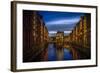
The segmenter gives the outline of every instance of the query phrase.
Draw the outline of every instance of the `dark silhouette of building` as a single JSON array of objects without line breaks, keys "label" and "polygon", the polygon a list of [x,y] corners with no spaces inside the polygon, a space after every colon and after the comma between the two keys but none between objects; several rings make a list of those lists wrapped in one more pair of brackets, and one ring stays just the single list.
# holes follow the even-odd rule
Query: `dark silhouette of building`
[{"label": "dark silhouette of building", "polygon": [[[72,31],[72,33],[71,33],[66,37],[64,37],[64,41],[65,45],[66,43],[70,45],[70,47],[71,45],[73,49],[74,48],[75,50],[74,53],[72,48],[73,55],[74,57],[77,53],[78,55],[79,56],[75,58],[78,59],[76,58],[81,59],[90,59],[91,57],[90,53],[91,54],[90,50],[91,52],[91,44],[90,46],[91,42],[91,15],[89,14],[85,14],[85,15],[80,17],[80,20],[76,25]],[[75,52],[76,50],[76,54]]]},{"label": "dark silhouette of building", "polygon": [[42,56],[37,56],[43,51],[45,46],[48,41],[48,31],[43,20],[41,15],[37,14],[39,13],[35,11],[23,10],[23,62],[39,61],[40,61],[41,57]]}]

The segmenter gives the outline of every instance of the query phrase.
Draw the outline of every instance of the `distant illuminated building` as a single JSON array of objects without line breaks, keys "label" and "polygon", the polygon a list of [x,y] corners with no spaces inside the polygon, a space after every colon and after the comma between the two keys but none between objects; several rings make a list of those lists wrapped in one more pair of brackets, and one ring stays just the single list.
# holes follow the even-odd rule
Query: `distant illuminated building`
[{"label": "distant illuminated building", "polygon": [[62,32],[58,31],[56,34],[56,45],[59,46],[63,46],[63,42],[64,32]]}]

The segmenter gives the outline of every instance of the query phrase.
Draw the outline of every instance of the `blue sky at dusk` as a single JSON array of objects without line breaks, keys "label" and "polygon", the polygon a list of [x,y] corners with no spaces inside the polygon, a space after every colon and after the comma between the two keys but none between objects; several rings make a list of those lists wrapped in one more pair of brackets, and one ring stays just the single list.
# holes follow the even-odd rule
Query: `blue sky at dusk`
[{"label": "blue sky at dusk", "polygon": [[79,13],[65,12],[58,12],[44,11],[39,11],[39,13],[43,18],[45,24],[48,29],[49,33],[49,36],[55,36],[58,30],[59,31],[64,31],[64,34],[67,35],[70,33],[71,33],[71,32],[75,26],[79,21],[80,20],[80,16],[83,16],[85,14],[83,13]]}]

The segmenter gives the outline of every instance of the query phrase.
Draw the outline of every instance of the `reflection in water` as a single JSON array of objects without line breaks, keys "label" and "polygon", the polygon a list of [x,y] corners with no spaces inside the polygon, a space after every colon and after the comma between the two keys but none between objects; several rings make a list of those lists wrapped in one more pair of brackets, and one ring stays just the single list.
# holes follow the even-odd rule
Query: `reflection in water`
[{"label": "reflection in water", "polygon": [[60,48],[62,47],[58,48],[53,44],[49,44],[48,47],[48,60],[50,61],[63,60],[72,60],[73,59],[72,56],[71,52],[66,48]]},{"label": "reflection in water", "polygon": [[54,47],[54,44],[49,44],[48,47],[48,60],[51,61],[55,61],[57,59],[56,56],[56,47]]},{"label": "reflection in water", "polygon": [[67,60],[72,60],[73,59],[72,54],[68,49],[64,48],[64,58],[62,59]]}]

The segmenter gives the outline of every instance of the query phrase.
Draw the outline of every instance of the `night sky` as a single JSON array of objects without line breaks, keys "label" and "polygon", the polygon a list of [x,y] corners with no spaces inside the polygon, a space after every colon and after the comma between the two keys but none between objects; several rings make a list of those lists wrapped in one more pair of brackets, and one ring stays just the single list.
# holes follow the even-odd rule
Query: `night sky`
[{"label": "night sky", "polygon": [[43,18],[44,22],[47,27],[49,32],[49,36],[55,36],[58,30],[59,31],[64,31],[64,35],[68,35],[70,32],[71,34],[71,32],[76,24],[79,22],[80,18],[80,16],[83,16],[85,14],[83,13],[79,13],[65,12],[58,12],[44,11],[39,11],[39,13]]}]

